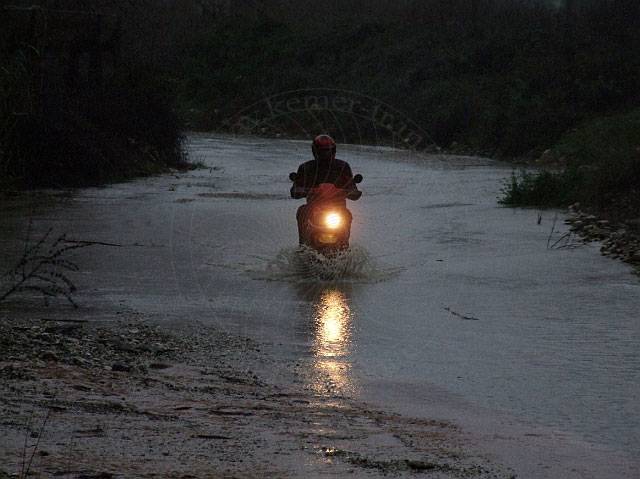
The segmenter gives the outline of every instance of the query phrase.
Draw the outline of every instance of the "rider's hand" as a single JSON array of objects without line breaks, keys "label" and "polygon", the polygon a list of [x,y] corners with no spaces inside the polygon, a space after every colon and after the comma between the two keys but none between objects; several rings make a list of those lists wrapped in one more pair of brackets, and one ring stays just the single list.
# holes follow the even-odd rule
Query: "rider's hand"
[{"label": "rider's hand", "polygon": [[306,197],[308,192],[308,189],[303,187],[297,186],[293,186],[291,189],[291,194],[292,198],[297,199]]},{"label": "rider's hand", "polygon": [[361,197],[362,193],[363,192],[356,189],[353,189],[347,193],[347,198],[354,201],[359,199]]}]

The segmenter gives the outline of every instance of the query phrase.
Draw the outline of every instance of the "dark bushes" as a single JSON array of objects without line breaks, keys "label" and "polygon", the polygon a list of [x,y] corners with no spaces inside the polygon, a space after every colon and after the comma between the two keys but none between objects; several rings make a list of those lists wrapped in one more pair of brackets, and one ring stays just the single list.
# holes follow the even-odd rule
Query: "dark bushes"
[{"label": "dark bushes", "polygon": [[3,73],[0,84],[0,184],[31,188],[93,185],[161,171],[184,162],[181,146],[183,125],[173,108],[175,94],[166,85],[163,73],[143,59],[129,56],[126,62],[119,57],[121,50],[116,15],[110,15],[111,23],[104,21],[95,29],[100,17],[35,7],[10,11],[0,27],[7,27],[0,33],[0,50],[3,60]]},{"label": "dark bushes", "polygon": [[632,25],[640,13],[639,2],[602,0],[580,2],[580,7],[569,11],[548,6],[553,2],[485,0],[453,1],[426,0],[422,2],[377,1],[369,4],[369,13],[349,13],[352,9],[339,9],[340,15],[324,18],[321,26],[301,13],[286,17],[266,12],[260,15],[209,21],[186,47],[181,99],[185,113],[195,127],[219,129],[235,112],[269,95],[299,88],[341,88],[380,99],[404,112],[432,136],[440,146],[447,147],[454,142],[485,153],[507,157],[538,154],[555,144],[565,131],[579,123],[638,103],[637,83],[640,76],[640,31]]},{"label": "dark bushes", "polygon": [[[506,185],[503,203],[554,206],[580,201],[599,210],[630,210],[638,206],[638,167],[639,138],[626,138],[638,130],[632,115],[611,115],[640,107],[640,31],[635,24],[640,15],[640,3],[636,0],[593,0],[562,2],[539,0],[426,0],[422,1],[382,0],[367,3],[367,8],[346,7],[351,2],[301,1],[284,15],[277,1],[262,0],[263,10],[244,14],[239,6],[235,16],[223,16],[203,22],[185,45],[180,100],[185,116],[195,128],[220,129],[238,111],[264,98],[284,91],[317,87],[342,89],[377,98],[404,112],[440,145],[506,158],[523,157],[533,160],[550,148],[566,170],[516,175]],[[377,141],[376,131],[341,121],[342,141]],[[284,132],[317,131],[320,115],[296,116],[297,125],[277,124]],[[326,11],[332,14],[315,18],[313,12]]]},{"label": "dark bushes", "polygon": [[500,201],[503,205],[514,206],[537,206],[542,207],[567,206],[575,201],[580,196],[580,192],[585,189],[587,181],[583,172],[576,168],[570,168],[560,172],[543,171],[535,173],[522,170],[519,174],[513,173],[503,189],[503,196]]},{"label": "dark bushes", "polygon": [[158,172],[169,166],[177,166],[184,161],[181,149],[182,124],[171,108],[172,98],[145,75],[120,75],[96,91],[75,92],[74,101],[51,104],[29,114],[16,116],[9,132],[5,135],[1,163],[3,174],[25,187],[94,185],[138,175]]},{"label": "dark bushes", "polygon": [[637,217],[640,212],[640,108],[628,113],[610,116],[587,122],[565,134],[549,154],[567,165],[561,172],[515,173],[505,186],[501,202],[508,205],[567,206],[576,202],[599,213],[612,217]]}]

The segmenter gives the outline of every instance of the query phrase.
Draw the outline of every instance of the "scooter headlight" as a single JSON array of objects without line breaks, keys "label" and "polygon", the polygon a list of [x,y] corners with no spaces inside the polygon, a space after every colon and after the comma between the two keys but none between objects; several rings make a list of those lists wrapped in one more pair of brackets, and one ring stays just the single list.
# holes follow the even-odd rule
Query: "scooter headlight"
[{"label": "scooter headlight", "polygon": [[325,221],[324,221],[326,226],[331,229],[336,229],[340,227],[342,223],[342,219],[341,215],[335,212],[330,212],[332,213],[328,213],[325,217]]}]

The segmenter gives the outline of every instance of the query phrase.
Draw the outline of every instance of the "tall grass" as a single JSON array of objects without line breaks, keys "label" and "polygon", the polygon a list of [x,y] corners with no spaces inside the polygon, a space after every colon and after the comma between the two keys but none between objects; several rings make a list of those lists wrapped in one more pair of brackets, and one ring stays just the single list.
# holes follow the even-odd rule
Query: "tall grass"
[{"label": "tall grass", "polygon": [[499,201],[503,205],[511,206],[563,207],[576,202],[580,191],[584,188],[586,181],[585,175],[578,169],[572,168],[559,172],[544,171],[536,172],[526,171],[514,172],[501,190],[502,196]]},{"label": "tall grass", "polygon": [[640,108],[631,112],[601,118],[587,122],[565,134],[552,150],[552,155],[566,162],[566,167],[560,172],[547,171],[514,173],[504,186],[501,202],[507,205],[525,205],[549,207],[556,206],[564,207],[577,201],[585,207],[610,216],[623,217],[640,217]]}]

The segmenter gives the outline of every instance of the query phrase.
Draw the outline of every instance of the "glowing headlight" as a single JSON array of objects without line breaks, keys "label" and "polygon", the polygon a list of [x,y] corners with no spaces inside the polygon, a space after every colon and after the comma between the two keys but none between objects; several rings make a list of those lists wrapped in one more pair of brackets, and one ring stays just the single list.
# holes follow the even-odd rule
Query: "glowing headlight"
[{"label": "glowing headlight", "polygon": [[341,216],[337,213],[333,212],[326,215],[325,220],[325,225],[329,228],[333,229],[337,229],[341,224],[342,220]]}]

